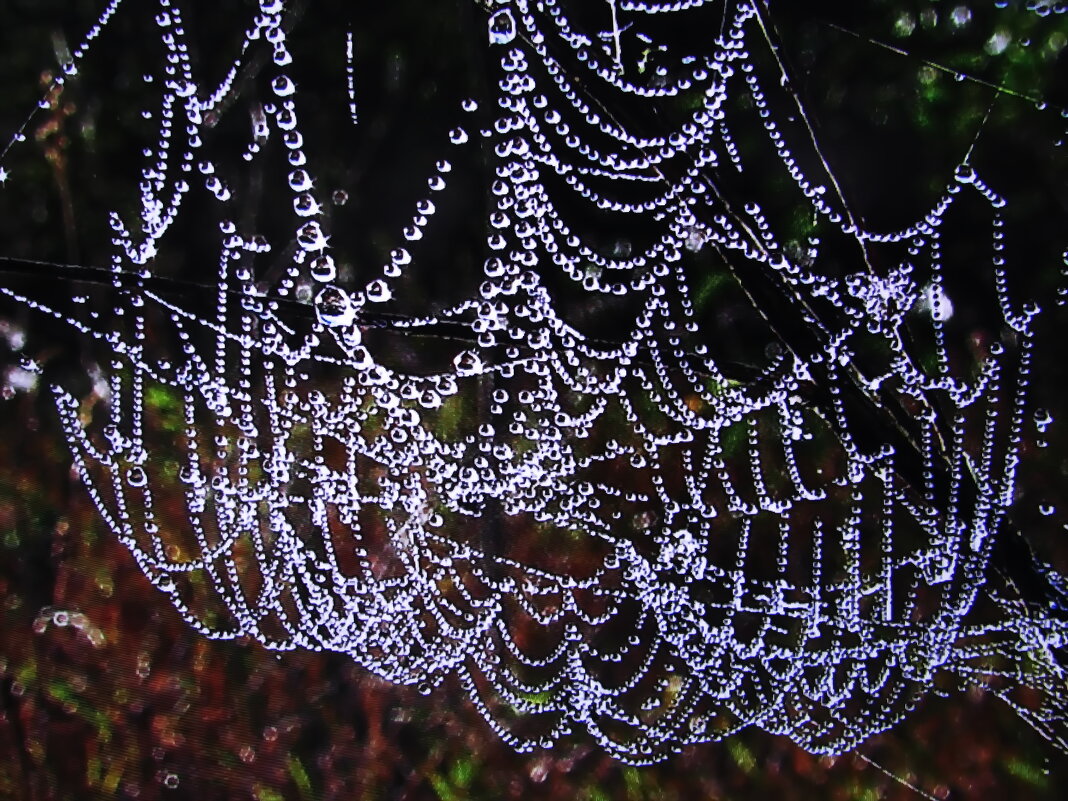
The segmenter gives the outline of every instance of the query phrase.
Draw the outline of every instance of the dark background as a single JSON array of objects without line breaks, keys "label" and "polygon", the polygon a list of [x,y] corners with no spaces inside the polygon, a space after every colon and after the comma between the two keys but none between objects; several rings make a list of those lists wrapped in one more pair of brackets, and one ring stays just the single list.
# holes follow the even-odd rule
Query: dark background
[{"label": "dark background", "polygon": [[[74,475],[45,384],[52,381],[88,391],[89,355],[69,330],[4,299],[0,316],[6,385],[0,405],[0,797],[16,799],[167,798],[347,799],[351,798],[820,799],[918,798],[904,781],[939,799],[1060,798],[1068,762],[996,698],[978,691],[926,699],[903,725],[840,757],[816,757],[757,729],[688,751],[649,769],[624,767],[581,740],[522,757],[497,740],[454,682],[425,697],[367,675],[342,656],[302,653],[275,656],[253,642],[213,642],[194,635],[106,529]],[[907,224],[935,200],[974,140],[973,164],[1012,201],[1007,210],[1016,291],[1047,303],[1037,360],[1035,400],[1058,416],[1064,384],[1059,295],[1068,208],[1068,161],[1064,152],[1068,16],[1040,14],[1023,4],[870,1],[862,3],[771,3],[771,15],[822,146],[858,216],[875,229]],[[0,282],[62,307],[63,299],[99,282],[90,268],[106,265],[109,234],[99,209],[121,207],[140,167],[135,154],[156,123],[139,120],[139,76],[157,56],[138,34],[156,7],[127,0],[74,83],[31,116],[64,46],[72,48],[100,11],[97,3],[6,1],[0,9],[0,144],[21,127],[27,138],[0,158],[14,178],[0,189]],[[407,1],[387,4],[303,3],[295,7],[297,83],[314,86],[323,110],[305,115],[315,167],[349,198],[333,211],[332,233],[351,280],[395,245],[396,218],[409,213],[462,97],[490,98],[483,13],[476,4]],[[479,248],[486,166],[475,154],[454,158],[458,182],[435,235],[451,243],[411,279],[404,312],[416,313],[464,293],[482,261]],[[1064,437],[1056,421],[1043,440],[1029,430],[1015,519],[1039,553],[1064,569],[1063,511],[1044,516],[1038,507],[1059,501],[1068,467]],[[208,238],[196,235],[204,217],[188,213],[182,254],[163,254],[155,268],[184,297],[214,276]],[[225,11],[234,2],[188,7],[187,20],[205,46],[193,56],[207,70],[232,41]],[[359,126],[336,124],[347,112],[340,44],[348,27],[356,33]],[[955,225],[962,250],[947,270],[958,299],[972,291],[966,218]],[[271,230],[271,177],[247,194],[243,212]],[[727,293],[706,315],[711,330],[747,314]],[[34,388],[20,384],[19,357],[30,351],[46,370]],[[983,315],[958,302],[959,324],[981,336]],[[604,335],[611,336],[611,323],[579,308]],[[679,27],[680,41],[712,33]],[[959,8],[971,12],[963,25],[952,21]]]}]

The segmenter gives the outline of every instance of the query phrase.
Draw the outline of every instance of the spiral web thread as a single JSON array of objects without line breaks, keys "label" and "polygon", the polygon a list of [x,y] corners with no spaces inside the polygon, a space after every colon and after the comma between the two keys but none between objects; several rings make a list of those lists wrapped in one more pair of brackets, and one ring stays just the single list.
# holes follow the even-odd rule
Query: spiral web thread
[{"label": "spiral web thread", "polygon": [[[454,674],[498,736],[523,751],[583,730],[620,759],[641,764],[751,726],[786,735],[810,751],[838,754],[898,722],[931,689],[987,682],[1062,747],[1064,677],[1056,657],[1066,626],[1053,612],[987,592],[991,556],[1015,493],[1039,306],[1017,299],[1005,263],[1004,198],[965,161],[947,181],[941,200],[900,231],[867,231],[843,202],[777,54],[765,7],[751,2],[612,2],[608,30],[585,29],[562,2],[505,0],[482,10],[495,83],[485,97],[457,100],[455,126],[391,257],[373,276],[345,277],[324,213],[332,202],[310,162],[283,3],[265,0],[248,20],[230,72],[216,85],[195,72],[179,4],[158,0],[156,31],[164,56],[145,80],[157,90],[158,141],[145,149],[137,214],[111,211],[113,307],[103,312],[85,296],[74,313],[7,287],[0,292],[69,323],[109,355],[97,388],[103,410],[56,386],[57,409],[82,477],[110,528],[190,624],[207,638],[253,637],[268,648],[343,652],[377,676],[427,691]],[[467,298],[423,314],[405,312],[405,277],[433,245],[433,215],[451,202],[453,153],[479,147],[491,170],[481,275]],[[962,358],[949,327],[954,302],[944,279],[942,224],[960,204],[979,205],[1000,333],[977,357]],[[741,375],[699,325],[695,284],[708,270],[730,271],[752,301],[771,347]],[[209,305],[172,296],[153,283],[155,258],[182,247],[172,230],[192,199],[216,210],[217,292]],[[774,214],[718,180],[751,167],[733,120],[754,118],[765,149],[814,233],[787,241]],[[286,176],[286,267],[277,275],[267,235],[237,220],[241,171],[260,161]],[[243,108],[234,97],[245,66],[260,52],[271,56],[259,80],[270,100],[250,110],[251,127],[241,147],[212,137],[216,121]],[[711,12],[719,24],[700,52],[686,52],[647,33],[664,16]],[[569,322],[559,298],[632,310],[614,341],[587,335]],[[609,253],[570,218],[581,208],[642,230],[647,244]],[[428,372],[389,365],[388,352],[401,341],[450,347],[445,365]],[[348,99],[337,124],[363,124],[352,31],[340,44]],[[122,2],[113,0],[54,85],[73,80]],[[609,98],[635,120],[658,103],[682,110],[651,135],[611,114]],[[851,242],[854,272],[824,262],[828,240]],[[1016,686],[1038,688],[1040,705],[1014,701]]]}]

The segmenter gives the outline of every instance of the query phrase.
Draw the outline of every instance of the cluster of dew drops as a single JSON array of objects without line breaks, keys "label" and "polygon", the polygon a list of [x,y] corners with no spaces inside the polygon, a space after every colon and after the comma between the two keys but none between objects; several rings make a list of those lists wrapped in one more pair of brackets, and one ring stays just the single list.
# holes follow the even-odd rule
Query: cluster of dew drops
[{"label": "cluster of dew drops", "polygon": [[[126,472],[116,485],[118,532],[148,574],[193,624],[210,637],[224,635],[184,605],[174,575],[204,570],[237,620],[237,630],[271,646],[333,649],[394,680],[423,686],[459,672],[475,703],[504,740],[524,750],[582,724],[609,750],[637,763],[714,735],[695,716],[677,715],[631,743],[617,743],[594,722],[599,715],[634,722],[624,700],[644,679],[642,669],[611,691],[569,659],[558,679],[568,687],[540,705],[557,709],[562,720],[547,738],[523,741],[499,721],[461,666],[472,653],[501,696],[524,709],[523,694],[543,691],[523,684],[505,669],[510,658],[545,668],[553,659],[526,659],[508,636],[499,602],[468,597],[447,619],[431,601],[442,577],[471,572],[499,595],[513,594],[545,626],[578,619],[596,625],[572,598],[611,572],[697,699],[724,704],[742,718],[801,739],[804,721],[769,720],[724,698],[742,692],[746,666],[770,653],[763,635],[746,643],[706,622],[708,610],[678,582],[718,581],[735,586],[730,608],[801,618],[816,637],[828,614],[818,610],[841,597],[837,632],[868,628],[856,575],[843,588],[791,587],[809,602],[788,607],[782,588],[746,576],[751,526],[760,518],[780,520],[786,533],[793,509],[836,490],[807,484],[798,465],[801,444],[814,438],[803,390],[817,371],[831,382],[827,419],[848,464],[838,482],[858,509],[875,482],[883,509],[881,609],[890,609],[892,573],[920,565],[928,582],[949,587],[945,544],[970,579],[982,576],[986,541],[1014,494],[1037,306],[1013,299],[1006,265],[1002,209],[1006,201],[966,162],[949,177],[941,200],[915,223],[898,231],[872,232],[860,227],[822,177],[810,177],[750,47],[760,42],[759,6],[737,3],[708,54],[679,53],[640,31],[644,15],[688,11],[703,0],[619,1],[633,25],[592,35],[573,25],[561,0],[496,0],[485,17],[487,41],[501,68],[493,98],[463,98],[442,149],[485,147],[493,166],[478,294],[426,317],[399,317],[395,326],[415,331],[445,321],[470,327],[471,340],[455,355],[451,368],[430,376],[409,375],[382,365],[362,340],[368,303],[388,308],[406,271],[431,239],[436,209],[447,201],[453,163],[441,158],[378,274],[356,289],[338,267],[324,215],[325,204],[344,205],[345,194],[318,187],[307,154],[280,0],[263,0],[224,79],[210,91],[196,82],[180,9],[164,0],[156,17],[165,54],[161,73],[144,78],[164,85],[156,118],[159,141],[143,152],[139,231],[111,213],[115,271],[150,277],[152,262],[196,180],[225,210],[236,196],[221,165],[200,152],[240,75],[242,59],[258,45],[270,49],[269,99],[253,109],[245,163],[262,157],[271,136],[284,144],[294,255],[281,278],[264,288],[252,267],[272,249],[225,218],[220,224],[219,313],[214,321],[197,317],[146,289],[134,304],[133,342],[113,332],[96,332],[117,351],[108,391],[116,418],[106,434],[113,455],[95,453],[70,398],[59,402],[68,438],[83,457]],[[828,302],[842,314],[838,327],[816,320],[824,349],[806,361],[784,350],[769,357],[752,387],[729,380],[700,340],[688,261],[711,248],[774,270],[798,305]],[[950,454],[957,483],[966,464],[981,498],[966,520],[933,512],[936,497],[924,486],[915,499],[892,479],[892,449],[870,454],[854,441],[839,383],[856,378],[871,393],[898,382],[903,393],[921,402],[932,391],[946,397],[952,411]],[[862,270],[841,280],[820,274],[821,240],[814,236],[791,252],[758,201],[730,209],[716,200],[715,169],[744,170],[729,124],[732,92],[749,100],[808,213],[865,245],[900,245],[910,259],[882,275]],[[1002,318],[1020,343],[1013,351],[996,342],[975,377],[954,375],[945,333],[952,318],[940,238],[942,219],[963,191],[986,200],[993,216],[991,266]],[[186,398],[187,460],[179,476],[187,484],[192,522],[212,492],[220,512],[221,544],[195,531],[202,555],[181,563],[169,557],[151,500],[143,384],[163,381]],[[580,580],[500,560],[529,579],[502,578],[481,567],[486,555],[441,531],[445,519],[478,519],[491,498],[510,514],[580,532],[613,545],[593,579]],[[379,583],[371,571],[357,581],[305,543],[286,518],[287,505],[306,505],[324,532],[326,502],[336,505],[357,531],[360,505],[408,514],[408,523],[388,523],[391,540],[408,556],[409,584]],[[543,277],[551,270],[592,299],[635,297],[638,311],[621,343],[589,339],[565,321]],[[551,186],[622,220],[639,215],[659,224],[644,248],[622,243],[608,255],[568,219]],[[648,103],[683,96],[697,100],[676,129],[657,135],[634,133],[591,100],[590,84]],[[328,469],[321,454],[299,453],[297,424],[310,424],[314,450],[329,436],[386,467],[374,495],[358,490],[353,458],[341,471]],[[168,308],[183,344],[183,363],[163,366],[148,363],[140,309],[147,300]],[[473,432],[452,440],[433,428],[433,412],[488,388],[487,418]],[[228,547],[244,535],[257,538],[263,608],[244,596]],[[287,582],[300,582],[309,598],[281,644],[261,628]],[[599,462],[621,459],[651,474],[651,493],[577,478]],[[613,505],[658,504],[661,518],[636,527],[655,544],[653,560],[617,531],[627,526]],[[733,566],[715,565],[702,554],[719,518],[743,521]],[[899,333],[909,316],[924,315],[934,344],[934,368],[917,368]],[[845,683],[828,673],[804,692],[826,702],[885,680],[890,670],[873,677],[860,670]],[[242,437],[219,434],[208,445],[219,472],[203,467],[193,399],[203,399],[222,430],[234,424]],[[888,373],[864,374],[853,362],[861,336],[878,336],[897,358]],[[312,334],[293,344],[277,300],[312,300],[316,321]],[[919,553],[894,551],[892,518],[904,514],[940,546]],[[744,490],[722,456],[722,440],[742,429],[752,486]],[[330,363],[346,376],[337,397],[307,387],[306,363]],[[932,664],[950,647],[958,619],[930,621],[922,632]],[[870,527],[857,513],[826,534],[851,558]],[[852,721],[848,740],[885,728],[906,711],[866,710]],[[600,422],[621,416],[634,436],[609,440],[590,456],[586,441]],[[560,649],[625,660],[634,642],[601,653],[565,624]],[[689,480],[684,490],[671,490],[658,467],[681,447]],[[358,124],[352,32],[347,33],[345,74],[350,122]],[[77,74],[76,65],[119,7],[112,0],[63,75]],[[973,457],[962,442],[967,415],[984,420],[981,452]],[[621,70],[619,36],[641,44],[641,70]],[[936,453],[934,420],[926,428],[921,453],[927,478],[943,455]],[[270,544],[247,517],[270,492]],[[131,532],[127,491],[139,501],[150,546]],[[206,324],[217,333],[215,353],[200,352],[188,330]],[[793,656],[800,672],[809,660],[849,659],[847,647]],[[289,494],[294,473],[314,476],[312,498]],[[415,629],[413,609],[430,610],[439,634]],[[896,642],[870,642],[870,656],[893,663]],[[549,43],[561,43],[587,73],[573,75]],[[667,434],[649,425],[647,402],[673,424]],[[667,673],[644,708],[668,704]],[[781,464],[770,464],[763,444],[770,426]],[[557,595],[566,599],[545,613],[533,597]],[[252,481],[248,464],[262,457],[263,481]],[[1041,409],[1033,425],[1043,434],[1053,419]],[[256,411],[268,410],[269,450]],[[790,478],[784,491],[771,492],[772,475]],[[706,487],[717,487],[726,505],[707,501]],[[329,337],[344,357],[321,355]],[[139,368],[129,381],[119,375],[128,360]],[[239,310],[227,290],[240,284]],[[265,388],[252,377],[266,364]],[[105,495],[91,489],[99,506],[109,508]]]}]

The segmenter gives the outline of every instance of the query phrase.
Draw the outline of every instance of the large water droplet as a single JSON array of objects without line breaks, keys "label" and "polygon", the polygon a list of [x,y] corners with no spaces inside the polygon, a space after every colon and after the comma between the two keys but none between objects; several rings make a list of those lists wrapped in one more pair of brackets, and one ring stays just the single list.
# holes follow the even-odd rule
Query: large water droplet
[{"label": "large water droplet", "polygon": [[454,359],[454,365],[459,375],[473,375],[481,373],[483,369],[483,363],[476,353],[469,350],[465,350],[458,354]]},{"label": "large water droplet", "polygon": [[310,251],[321,251],[327,246],[327,239],[323,233],[318,223],[314,221],[304,224],[298,231],[297,234],[298,243],[303,250]]},{"label": "large water droplet", "polygon": [[501,9],[490,16],[488,25],[489,43],[503,45],[512,42],[516,35],[516,25],[515,20],[510,9]]},{"label": "large water droplet", "polygon": [[326,326],[334,327],[351,325],[355,318],[355,309],[347,293],[336,286],[331,285],[323,288],[316,297],[315,302],[316,313],[319,320]]},{"label": "large water droplet", "polygon": [[316,215],[321,211],[321,207],[310,193],[305,192],[295,197],[293,203],[295,212],[298,216],[307,217]]},{"label": "large water droplet", "polygon": [[310,176],[306,170],[302,169],[296,169],[289,173],[288,180],[290,188],[296,192],[302,192],[312,188],[312,181]]}]

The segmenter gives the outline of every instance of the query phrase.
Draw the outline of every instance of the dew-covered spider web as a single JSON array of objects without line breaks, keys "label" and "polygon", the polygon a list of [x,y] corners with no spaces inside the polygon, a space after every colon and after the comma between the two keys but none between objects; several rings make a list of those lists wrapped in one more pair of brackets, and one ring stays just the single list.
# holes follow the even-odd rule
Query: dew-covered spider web
[{"label": "dew-covered spider web", "polygon": [[[763,0],[483,0],[410,25],[441,28],[434,90],[401,100],[386,89],[405,84],[404,64],[376,42],[378,15],[312,2],[219,3],[219,10],[174,0],[111,0],[82,41],[55,45],[61,63],[0,157],[2,214],[53,234],[37,251],[9,248],[1,294],[75,339],[94,368],[83,382],[50,382],[76,466],[100,513],[152,583],[207,638],[253,637],[268,649],[338,651],[387,681],[429,690],[454,676],[500,738],[525,751],[575,732],[629,763],[646,763],[751,726],[786,736],[811,752],[841,753],[901,721],[928,693],[987,686],[1046,736],[1066,748],[1064,642],[1068,629],[1063,576],[1033,551],[1021,521],[1022,469],[1056,418],[1034,399],[1038,355],[1059,337],[1058,287],[1034,276],[1060,273],[1066,227],[1045,231],[1044,250],[1020,244],[1009,179],[992,179],[979,156],[1003,107],[1024,104],[1060,137],[1065,122],[1034,87],[1010,91],[941,66],[985,99],[961,146],[919,195],[870,184],[863,206],[840,180],[831,139],[803,97],[787,26],[803,11]],[[58,139],[75,126],[93,126],[105,181],[77,175]],[[56,180],[65,204],[41,220],[26,204],[30,185]],[[1059,19],[1060,4],[1031,3],[1035,23]]]}]

